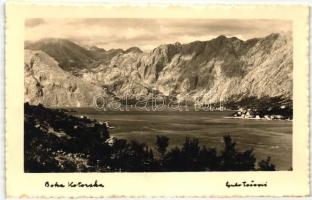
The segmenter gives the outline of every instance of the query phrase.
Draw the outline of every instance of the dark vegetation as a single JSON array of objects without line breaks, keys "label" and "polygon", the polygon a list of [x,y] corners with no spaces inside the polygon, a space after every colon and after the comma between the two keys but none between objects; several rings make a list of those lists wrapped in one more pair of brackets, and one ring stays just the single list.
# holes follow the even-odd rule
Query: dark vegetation
[{"label": "dark vegetation", "polygon": [[25,111],[24,126],[25,133],[24,138],[24,172],[135,172],[188,171],[232,171],[275,170],[275,166],[270,161],[270,157],[256,164],[256,158],[252,149],[244,151],[237,151],[235,142],[228,135],[223,137],[224,146],[223,150],[219,151],[212,147],[200,146],[198,139],[186,137],[182,146],[168,149],[170,141],[168,137],[164,136],[156,136],[155,147],[150,147],[143,143],[110,137],[106,125],[97,121],[84,118],[79,118],[68,115],[62,110],[56,109],[49,109],[40,105],[34,106],[25,103],[24,108]]}]

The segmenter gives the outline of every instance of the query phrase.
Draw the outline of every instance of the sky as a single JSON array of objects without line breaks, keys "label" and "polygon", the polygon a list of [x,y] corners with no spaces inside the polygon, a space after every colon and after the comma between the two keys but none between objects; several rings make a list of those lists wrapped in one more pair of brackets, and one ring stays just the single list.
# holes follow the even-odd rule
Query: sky
[{"label": "sky", "polygon": [[150,50],[162,44],[179,42],[183,44],[195,41],[206,41],[222,35],[229,37],[237,37],[243,40],[246,40],[257,37],[264,37],[272,33],[291,32],[292,25],[290,21],[278,20],[264,20],[256,19],[252,20],[232,19],[133,19],[129,18],[125,19],[117,18],[88,18],[70,19],[48,18],[34,18],[25,20],[25,41],[36,41],[45,38],[58,38],[69,39],[83,46],[97,46],[106,49],[119,48],[126,49],[135,46],[143,50]]}]

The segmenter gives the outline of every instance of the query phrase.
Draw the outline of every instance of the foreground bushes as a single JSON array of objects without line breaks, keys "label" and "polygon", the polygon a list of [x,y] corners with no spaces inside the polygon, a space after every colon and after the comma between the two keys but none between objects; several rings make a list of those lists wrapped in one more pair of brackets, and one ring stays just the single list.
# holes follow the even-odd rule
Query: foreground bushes
[{"label": "foreground bushes", "polygon": [[25,103],[25,120],[24,128],[25,132],[24,143],[25,162],[24,163],[25,172],[85,172],[89,171],[106,172],[117,172],[121,171],[136,172],[187,171],[239,171],[262,170],[275,170],[275,166],[270,163],[270,158],[260,161],[257,168],[255,156],[252,149],[241,152],[237,151],[235,142],[233,142],[230,136],[223,136],[224,148],[219,152],[214,148],[209,148],[204,146],[200,146],[198,139],[190,138],[186,137],[184,142],[181,147],[176,147],[168,149],[170,142],[169,138],[165,136],[156,136],[155,146],[150,147],[143,143],[114,138],[110,138],[106,125],[90,119],[73,117],[66,115],[62,110],[53,110],[45,108],[41,106],[32,106]]},{"label": "foreground bushes", "polygon": [[270,163],[270,158],[259,162],[259,168],[256,167],[256,159],[252,149],[241,152],[237,151],[235,147],[237,145],[232,140],[230,136],[223,136],[224,146],[223,150],[219,152],[214,148],[208,148],[204,146],[199,146],[199,142],[198,139],[193,139],[186,137],[182,147],[177,147],[167,150],[169,139],[165,136],[157,136],[156,141],[156,150],[155,152],[146,145],[142,143],[135,142],[133,141],[129,143],[125,140],[120,140],[116,139],[116,143],[111,148],[115,151],[111,153],[113,156],[109,165],[112,167],[112,170],[127,171],[240,171],[263,170],[268,170],[272,171],[275,170],[275,166]]}]

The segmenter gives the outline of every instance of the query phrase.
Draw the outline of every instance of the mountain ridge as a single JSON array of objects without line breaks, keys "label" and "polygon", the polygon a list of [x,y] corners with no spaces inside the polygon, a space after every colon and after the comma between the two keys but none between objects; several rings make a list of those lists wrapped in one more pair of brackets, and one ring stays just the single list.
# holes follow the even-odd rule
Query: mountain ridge
[{"label": "mountain ridge", "polygon": [[[235,37],[227,37],[223,35],[207,41],[196,41],[184,44],[177,42],[173,44],[166,44],[160,45],[149,52],[143,52],[138,47],[133,47],[126,50],[119,49],[105,50],[98,48],[93,48],[93,56],[90,50],[85,50],[89,52],[91,56],[94,60],[89,62],[81,61],[87,65],[73,70],[59,64],[62,69],[72,74],[84,82],[101,88],[105,88],[117,96],[121,96],[128,94],[134,98],[143,95],[148,96],[152,94],[148,88],[152,88],[166,96],[172,95],[177,97],[181,101],[186,100],[190,96],[195,97],[201,102],[211,101],[213,102],[231,100],[238,97],[253,96],[259,97],[268,96],[281,96],[292,99],[292,70],[293,66],[292,57],[292,39],[290,34],[273,33],[265,37],[251,39],[244,41]],[[62,59],[58,58],[58,54],[53,55],[45,52],[57,61]],[[75,53],[85,51],[72,51]],[[40,51],[46,51],[43,47]]]}]

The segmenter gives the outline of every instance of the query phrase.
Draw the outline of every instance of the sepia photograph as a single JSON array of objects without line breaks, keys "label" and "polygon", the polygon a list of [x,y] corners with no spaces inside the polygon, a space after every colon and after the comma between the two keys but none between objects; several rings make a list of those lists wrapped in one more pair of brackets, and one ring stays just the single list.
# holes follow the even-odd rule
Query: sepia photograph
[{"label": "sepia photograph", "polygon": [[271,19],[179,19],[147,18],[27,18],[24,22],[24,173],[63,172],[177,172],[250,171],[293,171],[293,166],[293,42],[292,21]]},{"label": "sepia photograph", "polygon": [[14,198],[162,198],[252,197],[256,196],[267,197],[305,196],[310,194],[309,159],[309,12],[308,6],[282,5],[140,5],[130,4],[120,5],[28,4],[10,3],[6,5],[5,72],[5,148],[6,196]]}]

